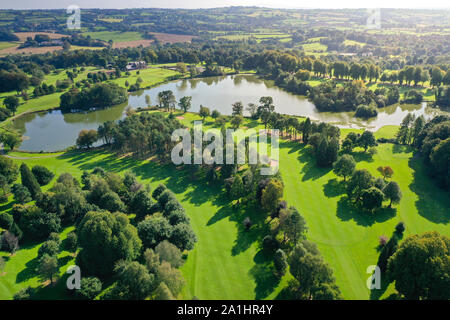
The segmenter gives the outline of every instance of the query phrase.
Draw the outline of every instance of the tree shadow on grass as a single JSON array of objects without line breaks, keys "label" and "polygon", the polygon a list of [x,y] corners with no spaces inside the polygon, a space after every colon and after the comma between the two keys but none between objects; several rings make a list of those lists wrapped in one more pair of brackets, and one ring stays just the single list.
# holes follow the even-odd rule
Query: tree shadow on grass
[{"label": "tree shadow on grass", "polygon": [[42,285],[38,287],[34,288],[33,294],[31,299],[42,300],[58,300],[71,299],[70,291],[67,288],[67,279],[70,275],[65,273],[64,272],[62,276],[58,275],[53,278],[53,284],[48,283],[48,284],[44,286]]},{"label": "tree shadow on grass", "polygon": [[413,151],[415,149],[411,146],[407,145],[393,144],[392,148],[392,152],[395,154],[396,153],[405,153]]},{"label": "tree shadow on grass", "polygon": [[381,297],[386,291],[388,287],[391,282],[386,274],[387,273],[381,273],[380,288],[381,289],[377,289],[375,288],[370,291],[370,300],[379,300]]},{"label": "tree shadow on grass", "polygon": [[[266,215],[259,210],[252,204],[248,204],[242,203],[238,205],[236,204],[231,204],[229,199],[224,195],[217,198],[216,205],[220,207],[218,211],[210,219],[207,223],[208,226],[227,218],[236,224],[237,232],[237,236],[232,247],[231,254],[234,256],[238,255],[251,247],[253,243],[262,241],[263,236],[268,233],[269,226],[265,223]],[[252,225],[250,229],[248,230],[244,227],[243,222],[246,217],[250,218]]]},{"label": "tree shadow on grass", "polygon": [[373,162],[373,156],[367,152],[361,151],[353,151],[351,154],[357,163],[362,161],[367,162]]},{"label": "tree shadow on grass", "polygon": [[16,202],[13,200],[7,203],[0,205],[0,212],[5,212],[10,210]]},{"label": "tree shadow on grass", "polygon": [[[243,203],[234,206],[223,191],[222,185],[218,184],[208,185],[203,178],[204,174],[207,169],[203,168],[193,173],[189,166],[176,166],[171,163],[164,164],[151,161],[140,161],[130,157],[118,159],[116,155],[97,150],[84,153],[67,153],[61,156],[82,170],[91,170],[97,167],[101,167],[108,171],[115,172],[120,172],[124,170],[130,170],[135,173],[138,178],[152,182],[162,182],[177,195],[182,194],[183,200],[197,206],[210,202],[218,209],[205,225],[209,226],[227,218],[236,224],[237,234],[230,254],[234,256],[246,251],[256,242],[261,242],[263,237],[267,232],[268,226],[265,221],[266,215],[252,203]],[[261,263],[258,257],[255,261],[255,265],[250,271],[257,284],[255,292],[258,297],[266,297],[276,286],[272,277],[273,272],[265,272],[268,267],[266,262]],[[244,217],[249,217],[253,224],[250,230],[245,230],[243,223]]]},{"label": "tree shadow on grass", "polygon": [[39,261],[38,257],[35,257],[27,262],[25,265],[25,269],[22,270],[17,274],[16,279],[16,283],[19,283],[24,282],[35,277],[36,277],[38,265],[39,265]]},{"label": "tree shadow on grass", "polygon": [[291,154],[297,152],[298,150],[305,149],[306,145],[302,143],[300,143],[296,141],[290,141],[282,140],[284,141],[280,141],[280,148],[283,149],[285,148],[290,149],[288,153]]},{"label": "tree shadow on grass", "polygon": [[[221,207],[212,218],[208,221],[207,225],[211,225],[226,218],[235,223],[237,230],[237,235],[231,251],[232,256],[236,256],[249,249],[255,243],[261,243],[263,238],[269,231],[269,226],[266,221],[266,215],[259,210],[253,203],[242,203],[238,205],[232,205],[225,195],[217,197],[217,204]],[[267,297],[277,286],[280,280],[275,275],[273,264],[273,253],[260,250],[254,257],[254,265],[249,271],[249,275],[254,279],[256,284],[255,291],[255,299],[262,299]],[[247,217],[249,217],[253,225],[247,230],[243,224],[243,220]]]},{"label": "tree shadow on grass", "polygon": [[418,157],[414,157],[409,159],[409,167],[413,169],[413,181],[409,186],[411,190],[419,197],[415,204],[419,214],[431,222],[441,224],[448,224],[450,221],[450,198],[446,192],[437,186],[435,181],[429,176],[422,159]]},{"label": "tree shadow on grass", "polygon": [[336,197],[341,195],[346,192],[345,191],[345,182],[342,180],[338,181],[338,180],[334,178],[329,180],[328,181],[323,187],[324,195],[329,198]]},{"label": "tree shadow on grass", "polygon": [[301,170],[303,174],[302,181],[312,180],[316,180],[320,178],[329,173],[333,169],[330,167],[326,168],[322,168],[317,166],[315,158],[312,156],[310,148],[304,148],[300,150],[298,159],[301,163],[305,163]]},{"label": "tree shadow on grass", "polygon": [[265,298],[273,292],[280,282],[280,278],[275,275],[275,270],[273,264],[273,253],[261,250],[255,255],[254,259],[255,265],[250,269],[249,274],[254,278],[256,283],[255,292],[255,299],[258,300]]},{"label": "tree shadow on grass", "polygon": [[381,223],[393,218],[396,214],[396,208],[381,208],[373,212],[373,213],[365,211],[359,207],[346,196],[344,196],[337,202],[337,217],[343,221],[355,220],[358,225],[365,226],[370,226],[376,223]]}]

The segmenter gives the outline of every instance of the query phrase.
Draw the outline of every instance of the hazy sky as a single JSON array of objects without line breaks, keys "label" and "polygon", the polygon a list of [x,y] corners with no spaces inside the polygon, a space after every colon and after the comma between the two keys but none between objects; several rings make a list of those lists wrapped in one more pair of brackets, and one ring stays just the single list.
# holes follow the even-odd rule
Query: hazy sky
[{"label": "hazy sky", "polygon": [[259,6],[277,8],[367,8],[371,7],[382,8],[439,8],[450,7],[449,0],[358,0],[316,0],[312,1],[298,0],[43,0],[39,1],[35,0],[0,0],[0,9],[37,9],[60,8],[66,8],[70,5],[77,5],[82,8],[140,8],[145,7],[149,8],[153,7],[170,8],[206,8],[230,6]]}]

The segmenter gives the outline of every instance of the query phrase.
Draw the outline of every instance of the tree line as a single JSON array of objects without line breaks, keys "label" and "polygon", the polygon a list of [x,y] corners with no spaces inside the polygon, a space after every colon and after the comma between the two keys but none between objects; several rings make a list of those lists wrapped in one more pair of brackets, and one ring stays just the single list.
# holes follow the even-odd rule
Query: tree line
[{"label": "tree line", "polygon": [[[38,250],[38,273],[42,279],[52,282],[59,273],[58,254],[62,249],[77,253],[77,263],[83,271],[82,289],[68,294],[80,299],[93,299],[105,288],[104,283],[113,283],[101,299],[175,299],[180,294],[185,282],[178,268],[184,263],[183,252],[191,250],[197,240],[184,209],[175,196],[165,185],[159,185],[152,193],[149,186],[140,184],[133,173],[127,171],[122,177],[97,167],[90,171],[84,171],[80,182],[67,173],[61,174],[47,192],[42,191],[41,187],[53,180],[54,174],[44,167],[35,165],[31,171],[25,163],[19,167],[9,158],[0,157],[0,170],[6,184],[13,184],[20,174],[22,183],[12,186],[15,201],[11,214],[3,212],[0,216],[0,227],[5,229],[0,236],[2,250],[14,252],[18,249],[20,244],[45,240]],[[27,288],[15,294],[15,299],[31,299],[37,289]],[[68,234],[63,244],[59,236],[62,228],[74,224],[76,229]],[[136,216],[130,220],[130,213]]]}]

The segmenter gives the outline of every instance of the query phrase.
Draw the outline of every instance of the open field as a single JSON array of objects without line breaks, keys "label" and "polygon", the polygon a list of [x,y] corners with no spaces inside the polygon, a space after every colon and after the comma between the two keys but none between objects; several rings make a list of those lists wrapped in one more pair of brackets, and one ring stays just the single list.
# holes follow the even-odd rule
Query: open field
[{"label": "open field", "polygon": [[15,32],[17,33],[13,33],[19,38],[19,40],[23,42],[27,40],[28,37],[34,38],[37,35],[45,35],[49,36],[50,39],[59,39],[63,37],[67,37],[67,35],[60,34],[56,33],[48,32]]},{"label": "open field", "polygon": [[14,47],[17,47],[18,45],[18,43],[14,42],[0,42],[0,54],[2,50]]},{"label": "open field", "polygon": [[141,46],[146,47],[150,46],[153,41],[154,40],[137,40],[133,41],[113,42],[113,48],[122,48],[133,47],[137,47]]},{"label": "open field", "polygon": [[19,49],[17,45],[13,47],[6,48],[0,50],[0,56],[4,56],[12,54],[41,54],[49,52],[53,52],[58,50],[62,50],[62,46],[55,46],[35,47],[31,47]]},{"label": "open field", "polygon": [[87,32],[82,34],[85,36],[90,36],[91,38],[100,40],[105,41],[114,40],[112,41],[117,42],[136,41],[143,40],[142,36],[140,33],[136,32],[130,32],[110,31],[101,31],[97,32]]},{"label": "open field", "polygon": [[171,34],[167,33],[162,33],[150,32],[150,34],[154,35],[156,39],[158,39],[162,44],[169,43],[187,42],[191,42],[192,39],[195,38],[194,36],[186,35]]}]

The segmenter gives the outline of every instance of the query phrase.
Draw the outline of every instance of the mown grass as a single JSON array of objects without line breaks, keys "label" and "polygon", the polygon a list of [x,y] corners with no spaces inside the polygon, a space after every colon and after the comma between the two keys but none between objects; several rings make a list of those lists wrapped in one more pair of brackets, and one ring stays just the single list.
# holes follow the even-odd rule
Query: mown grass
[{"label": "mown grass", "polygon": [[[108,81],[116,83],[120,86],[125,87],[125,82],[128,81],[130,85],[135,83],[139,77],[143,80],[140,87],[144,88],[156,85],[165,81],[172,76],[178,75],[179,73],[175,71],[161,68],[152,67],[150,68],[139,70],[139,75],[137,74],[138,70],[131,71],[129,76],[126,76],[123,72],[121,78],[110,80]],[[20,116],[21,114],[29,112],[44,111],[58,107],[60,102],[60,97],[65,91],[63,92],[57,92],[53,94],[33,98],[21,103],[16,113],[16,117]],[[61,73],[48,75],[45,79],[44,82],[48,84],[55,84],[57,80],[62,80],[67,78],[65,72],[59,72]],[[87,78],[88,73],[96,70],[93,68],[87,68],[86,70],[79,74],[77,78],[73,81],[79,81]],[[13,121],[13,118],[9,118],[1,123],[0,122],[0,127],[3,127]],[[2,94],[0,98],[0,104],[2,104],[3,98],[13,93]],[[34,89],[29,88],[29,94],[31,94]]]},{"label": "mown grass", "polygon": [[[399,183],[404,197],[399,205],[391,209],[383,208],[378,212],[370,214],[355,207],[346,199],[341,179],[336,177],[331,170],[318,168],[307,148],[297,142],[283,140],[280,144],[280,168],[285,186],[285,198],[289,204],[297,207],[308,223],[308,238],[318,245],[325,259],[332,267],[341,291],[346,299],[376,299],[387,296],[393,292],[393,285],[371,293],[366,287],[366,267],[376,264],[379,253],[377,249],[379,236],[384,235],[391,236],[395,226],[400,220],[406,223],[406,235],[433,230],[449,235],[449,213],[450,201],[444,192],[436,187],[426,173],[426,169],[419,158],[414,157],[411,148],[382,143],[377,147],[378,153],[372,157],[357,149],[354,153],[358,168],[367,168],[373,175],[378,176],[377,166],[390,165],[394,171],[393,180]],[[272,277],[270,260],[258,247],[266,229],[260,210],[249,207],[233,207],[219,187],[206,185],[203,179],[192,176],[189,170],[130,158],[119,158],[104,151],[80,152],[73,151],[67,153],[55,154],[50,158],[46,155],[11,153],[15,157],[33,157],[14,161],[27,163],[31,166],[38,164],[44,165],[58,175],[64,172],[68,172],[79,178],[83,170],[89,170],[98,166],[118,174],[131,169],[140,180],[155,186],[162,182],[172,189],[187,211],[199,240],[182,269],[187,282],[183,295],[187,300],[195,296],[201,299],[255,299],[276,298],[279,291],[286,283],[286,278],[280,282]],[[6,264],[18,275],[32,256],[25,253],[19,264],[14,256]],[[255,224],[249,232],[243,231],[242,220],[249,215]],[[183,120],[189,125],[196,117],[188,112]],[[10,298],[12,292],[8,292],[4,297]]]},{"label": "mown grass", "polygon": [[[28,287],[38,288],[38,297],[41,299],[63,299],[66,295],[66,290],[65,286],[66,272],[68,267],[75,264],[74,256],[70,252],[63,250],[58,254],[59,278],[58,283],[51,285],[47,284],[43,287],[42,280],[37,274],[38,262],[38,250],[42,243],[29,243],[23,245],[12,257],[9,253],[0,251],[0,255],[6,262],[5,273],[2,277],[0,274],[0,300],[9,299],[21,289]],[[74,229],[73,227],[67,227],[61,233],[60,237],[62,244],[68,233]]]}]

